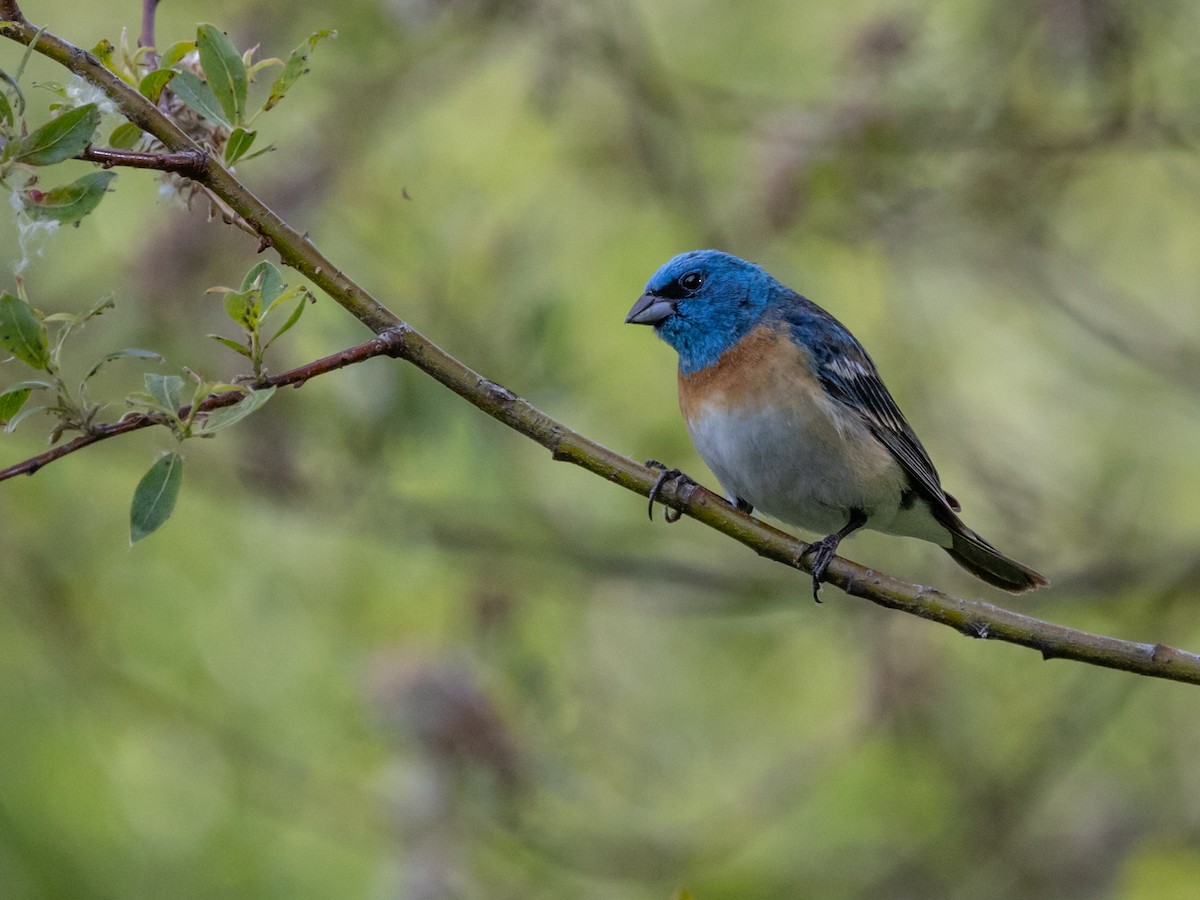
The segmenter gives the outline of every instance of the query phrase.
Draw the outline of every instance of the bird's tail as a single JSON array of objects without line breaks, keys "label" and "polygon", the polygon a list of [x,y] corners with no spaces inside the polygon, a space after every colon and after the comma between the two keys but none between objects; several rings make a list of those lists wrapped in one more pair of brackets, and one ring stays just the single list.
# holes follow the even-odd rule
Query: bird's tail
[{"label": "bird's tail", "polygon": [[1014,593],[1020,593],[1050,584],[1048,579],[1025,566],[1005,556],[959,521],[956,528],[952,528],[952,546],[945,549],[957,563],[977,577],[999,588]]}]

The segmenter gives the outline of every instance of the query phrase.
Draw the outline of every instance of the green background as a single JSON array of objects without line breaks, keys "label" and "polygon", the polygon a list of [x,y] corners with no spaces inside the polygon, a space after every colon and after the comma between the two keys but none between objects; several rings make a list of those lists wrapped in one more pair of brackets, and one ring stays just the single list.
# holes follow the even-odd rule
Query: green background
[{"label": "green background", "polygon": [[[141,474],[173,440],[152,430],[101,444],[0,487],[0,894],[4,897],[493,897],[668,898],[682,885],[699,897],[1191,898],[1200,879],[1200,724],[1196,688],[1053,660],[880,609],[827,588],[814,606],[805,580],[692,522],[649,524],[643,499],[565,465],[401,363],[378,359],[286,392],[217,440],[187,442],[183,496],[165,529],[129,548],[128,501]],[[973,581],[932,545],[867,533],[843,547],[846,556],[896,575],[1077,627],[1135,640],[1199,647],[1200,259],[1200,7],[1178,0],[747,3],[600,0],[164,3],[159,16],[160,44],[193,36],[196,21],[212,21],[262,56],[282,56],[317,28],[339,30],[313,54],[312,71],[259,126],[278,150],[236,169],[254,191],[400,315],[459,358],[590,437],[634,458],[660,458],[715,486],[687,440],[675,403],[674,353],[622,319],[651,273],[674,252],[712,244],[753,259],[842,319],[868,347],[974,529],[1053,580],[1053,588],[1014,600]],[[112,194],[78,227],[22,238],[10,214],[0,224],[7,290],[20,258],[34,306],[79,312],[111,292],[117,307],[87,326],[70,351],[81,371],[115,347],[144,346],[217,381],[242,373],[242,360],[203,336],[229,330],[212,285],[235,285],[258,258],[253,239],[168,195],[155,174],[121,169]],[[28,18],[84,48],[139,25],[136,3],[26,0]],[[364,328],[324,297],[268,356],[276,372],[368,338]],[[44,450],[48,421],[34,417],[0,439],[0,466]],[[146,363],[120,362],[96,384],[118,418]],[[35,58],[24,80],[36,124],[65,72]],[[45,173],[47,185],[89,171],[75,162]],[[0,41],[0,67],[13,72],[22,48]],[[0,364],[0,386],[29,376],[16,361]]]}]

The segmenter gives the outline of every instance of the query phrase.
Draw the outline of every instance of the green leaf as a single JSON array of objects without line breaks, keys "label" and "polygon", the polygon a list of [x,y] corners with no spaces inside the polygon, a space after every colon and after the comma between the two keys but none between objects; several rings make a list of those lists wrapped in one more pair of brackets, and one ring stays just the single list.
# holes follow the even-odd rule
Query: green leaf
[{"label": "green leaf", "polygon": [[248,330],[252,330],[257,327],[261,305],[261,292],[257,289],[240,291],[232,291],[226,294],[224,304],[225,311],[234,322]]},{"label": "green leaf", "polygon": [[164,88],[178,73],[170,68],[160,68],[151,71],[142,78],[138,88],[140,93],[152,102],[157,104]]},{"label": "green leaf", "polygon": [[174,413],[182,406],[186,383],[181,376],[146,373],[144,377],[144,383],[147,391],[162,410]]},{"label": "green leaf", "polygon": [[325,29],[314,33],[291,53],[281,72],[272,85],[268,99],[263,107],[264,111],[269,110],[278,104],[302,74],[308,71],[307,63],[313,49],[319,41],[327,37],[336,37],[336,31]]},{"label": "green leaf", "polygon": [[[131,55],[123,35],[122,42],[122,51],[127,65],[131,67],[131,74],[135,76],[137,67],[145,68],[146,64],[145,60],[155,52],[153,46],[140,45],[135,48]],[[129,84],[134,84],[131,79]]]},{"label": "green leaf", "polygon": [[0,90],[0,123],[9,127],[13,126],[14,122],[14,115],[10,104],[5,93]]},{"label": "green leaf", "polygon": [[33,390],[54,389],[54,385],[48,382],[36,380],[27,380],[10,385],[0,393],[0,426],[7,432],[13,431],[25,418],[34,413],[44,410],[44,406],[28,407],[21,411]]},{"label": "green leaf", "polygon": [[265,344],[263,350],[269,348],[274,342],[278,338],[293,327],[299,320],[308,302],[308,296],[306,292],[305,296],[301,297],[295,308],[289,317],[284,323]]},{"label": "green leaf", "polygon": [[[0,68],[0,80],[9,86],[4,89],[5,94],[11,92],[15,100],[15,113],[19,116],[24,114],[25,106],[25,100],[17,79],[10,75],[4,70]],[[32,53],[30,48],[26,48],[25,59]],[[9,125],[14,124],[10,118]],[[21,64],[22,69],[24,64],[24,58]]]},{"label": "green leaf", "polygon": [[259,262],[249,270],[243,280],[241,287],[241,291],[249,291],[255,287],[259,290],[261,303],[267,305],[269,310],[283,292],[286,286],[278,269],[270,262],[265,260]]},{"label": "green leaf", "polygon": [[208,414],[198,432],[204,434],[209,434],[235,424],[258,409],[268,401],[276,390],[275,386],[263,389],[251,391],[234,405],[217,409]]},{"label": "green leaf", "polygon": [[39,390],[43,389],[50,390],[54,390],[55,386],[53,383],[43,380],[23,380],[7,386],[4,391],[5,393],[17,390]]},{"label": "green leaf", "polygon": [[25,419],[35,414],[46,411],[48,407],[40,406],[25,406],[21,411],[12,416],[4,427],[5,432],[10,433],[14,431]]},{"label": "green leaf", "polygon": [[255,77],[259,71],[272,66],[283,66],[283,61],[274,57],[261,60],[253,63],[251,55],[254,50],[250,50],[242,57],[247,67],[247,76],[253,84]]},{"label": "green leaf", "polygon": [[116,48],[112,41],[104,37],[93,47],[91,51],[104,66],[112,72],[116,73],[115,62],[115,52]]},{"label": "green leaf", "polygon": [[231,132],[225,151],[225,162],[231,165],[247,153],[257,136],[257,131],[247,131],[240,127]]},{"label": "green leaf", "polygon": [[199,52],[201,67],[213,92],[220,103],[229,122],[236,126],[243,123],[246,106],[248,85],[245,64],[229,39],[221,30],[210,24],[201,24],[198,28],[196,44]]},{"label": "green leaf", "polygon": [[115,301],[111,295],[105,295],[98,299],[95,304],[78,317],[80,322],[86,322],[101,315],[107,310],[115,308]]},{"label": "green leaf", "polygon": [[252,358],[252,354],[250,350],[239,342],[214,334],[209,334],[208,337],[235,351],[246,358]]},{"label": "green leaf", "polygon": [[205,384],[205,396],[229,392],[237,392],[243,394],[247,394],[253,389],[244,384],[237,384],[225,382],[210,382]]},{"label": "green leaf", "polygon": [[143,133],[139,127],[130,122],[125,122],[114,129],[110,135],[108,143],[111,148],[128,150],[133,148],[141,138]]},{"label": "green leaf", "polygon": [[[196,49],[196,45],[194,41],[184,41],[174,42],[162,55],[159,62],[161,68],[159,71],[173,68],[178,63],[189,53]],[[144,95],[149,96],[144,91]]]},{"label": "green leaf", "polygon": [[128,394],[125,398],[126,404],[132,407],[145,407],[148,409],[157,409],[158,405],[158,399],[146,392],[136,391]]},{"label": "green leaf", "polygon": [[96,208],[106,192],[107,186],[117,174],[110,171],[97,171],[85,175],[73,182],[44,192],[33,189],[26,190],[21,197],[24,210],[32,219],[56,221],[67,223],[77,222]]},{"label": "green leaf", "polygon": [[50,165],[78,155],[88,144],[99,125],[101,116],[96,103],[89,103],[66,111],[15,143],[15,148],[8,153],[10,161],[37,166]]},{"label": "green leaf", "polygon": [[185,70],[180,70],[170,83],[171,89],[180,100],[203,117],[231,129],[233,125],[228,119],[210,86],[192,72]]},{"label": "green leaf", "polygon": [[[124,31],[121,36],[120,59],[117,53],[118,47],[110,40],[106,38],[102,39],[92,48],[92,52],[109,71],[131,86],[135,84],[136,75],[132,67],[136,65],[136,59],[131,60]],[[145,48],[139,48],[139,55],[143,52]]]},{"label": "green leaf", "polygon": [[268,153],[273,152],[276,148],[274,144],[268,144],[253,152],[246,155],[241,158],[243,162],[247,162]]},{"label": "green leaf", "polygon": [[0,426],[7,426],[12,418],[17,414],[28,399],[31,393],[29,388],[9,388],[0,394]]},{"label": "green leaf", "polygon": [[290,288],[277,296],[267,307],[262,316],[264,320],[276,307],[289,302],[297,297],[303,296],[307,299],[312,299],[312,296],[304,285],[298,285],[298,286]]},{"label": "green leaf", "polygon": [[140,480],[133,495],[130,513],[130,543],[134,544],[160,528],[169,518],[173,511],[181,488],[183,467],[183,457],[177,452],[170,452],[155,462]]},{"label": "green leaf", "polygon": [[9,353],[36,369],[45,369],[49,361],[49,338],[44,323],[26,302],[4,291],[0,296],[0,346]]},{"label": "green leaf", "polygon": [[93,377],[106,363],[123,358],[133,358],[137,359],[163,361],[163,357],[156,352],[137,348],[125,348],[107,354],[90,370],[84,378],[85,382]]}]

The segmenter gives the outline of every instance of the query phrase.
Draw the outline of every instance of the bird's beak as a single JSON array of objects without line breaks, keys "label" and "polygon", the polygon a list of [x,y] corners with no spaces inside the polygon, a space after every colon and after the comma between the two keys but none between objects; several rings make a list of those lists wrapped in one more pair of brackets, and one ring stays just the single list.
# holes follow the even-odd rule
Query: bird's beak
[{"label": "bird's beak", "polygon": [[675,302],[650,293],[644,293],[632,307],[625,320],[626,324],[641,324],[654,326],[659,324],[675,313]]}]

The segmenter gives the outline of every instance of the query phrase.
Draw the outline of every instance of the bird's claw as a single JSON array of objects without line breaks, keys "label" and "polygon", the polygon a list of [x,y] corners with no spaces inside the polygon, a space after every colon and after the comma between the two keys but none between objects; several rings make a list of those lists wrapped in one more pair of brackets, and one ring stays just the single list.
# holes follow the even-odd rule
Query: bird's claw
[{"label": "bird's claw", "polygon": [[813,591],[813,598],[817,603],[821,602],[819,595],[821,583],[840,543],[841,537],[837,534],[832,534],[810,545],[808,549],[801,555],[801,559],[811,556],[811,567]]},{"label": "bird's claw", "polygon": [[[654,504],[663,486],[669,481],[675,481],[677,490],[684,485],[695,485],[696,483],[679,469],[669,468],[657,460],[651,459],[644,464],[648,467],[661,470],[649,492],[648,514],[651,521],[653,521]],[[668,523],[676,522],[683,516],[681,511],[664,505],[664,517]]]}]

